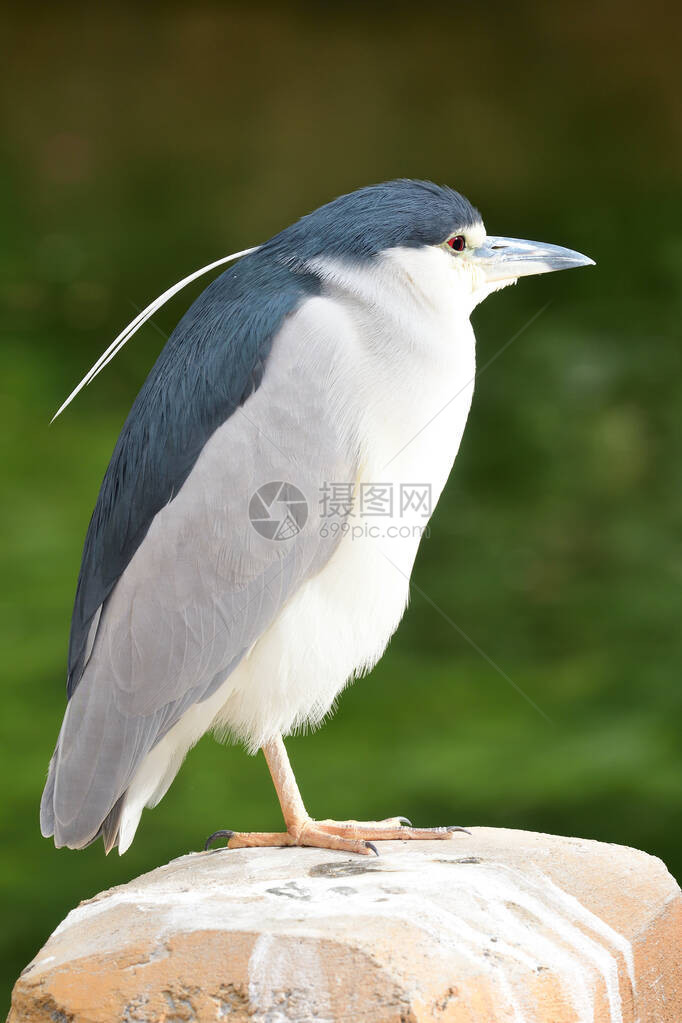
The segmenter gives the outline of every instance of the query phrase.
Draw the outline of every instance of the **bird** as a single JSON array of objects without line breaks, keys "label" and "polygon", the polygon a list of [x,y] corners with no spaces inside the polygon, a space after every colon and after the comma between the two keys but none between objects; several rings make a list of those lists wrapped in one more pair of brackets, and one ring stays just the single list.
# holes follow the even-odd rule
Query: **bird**
[{"label": "bird", "polygon": [[322,724],[345,687],[375,666],[406,610],[412,569],[422,536],[455,461],[469,412],[477,370],[471,313],[484,298],[526,276],[595,264],[587,255],[559,246],[488,234],[479,211],[458,191],[428,181],[400,179],[361,188],[334,199],[285,228],[263,244],[209,264],[160,296],[123,331],[63,405],[99,372],[149,316],[191,279],[228,262],[179,320],[133,403],[107,466],[85,539],[69,637],[66,707],[41,800],[41,832],[58,846],[81,849],[101,837],[106,851],[129,849],[145,807],[154,807],[166,793],[190,748],[208,731],[241,742],[250,754],[263,750],[285,821],[281,832],[242,832],[221,828],[210,837],[227,839],[227,847],[309,846],[370,855],[382,839],[448,839],[458,827],[417,828],[402,816],[367,822],[312,819],[302,799],[283,739],[294,731]]}]

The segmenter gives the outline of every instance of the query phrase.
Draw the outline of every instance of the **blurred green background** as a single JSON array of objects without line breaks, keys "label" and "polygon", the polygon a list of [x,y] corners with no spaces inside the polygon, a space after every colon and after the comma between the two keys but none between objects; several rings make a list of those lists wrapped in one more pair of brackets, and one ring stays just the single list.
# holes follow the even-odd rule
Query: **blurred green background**
[{"label": "blurred green background", "polygon": [[[634,845],[661,857],[682,876],[680,624],[682,460],[680,456],[682,227],[680,216],[680,33],[664,3],[572,3],[265,5],[94,7],[25,5],[4,18],[0,211],[2,521],[2,706],[0,756],[2,995],[66,912],[81,899],[195,848],[216,828],[276,829],[280,815],[263,761],[204,738],[158,809],[147,813],[129,854],[105,858],[100,844],[82,853],[55,850],[38,831],[38,802],[63,710],[68,625],[84,533],[107,460],[130,403],[164,340],[150,325],[53,427],[48,420],[65,395],[136,310],[192,269],[263,239],[335,194],[395,176],[427,177],[459,188],[481,209],[490,232],[564,243],[596,258],[595,270],[533,278],[491,299],[474,314],[481,366],[519,336],[480,376],[462,451],[417,563],[412,607],[377,670],[343,696],[337,714],[319,733],[289,743],[304,797],[315,815],[373,817],[403,813],[424,824],[455,823],[534,829]],[[543,718],[443,617],[450,617],[548,716]],[[200,286],[178,296],[154,321],[167,333]]]}]

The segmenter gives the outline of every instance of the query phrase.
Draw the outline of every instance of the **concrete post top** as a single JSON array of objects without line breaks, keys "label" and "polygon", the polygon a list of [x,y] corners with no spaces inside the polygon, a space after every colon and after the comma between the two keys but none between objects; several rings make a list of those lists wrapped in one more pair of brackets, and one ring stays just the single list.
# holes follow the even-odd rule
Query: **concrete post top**
[{"label": "concrete post top", "polygon": [[224,850],[185,856],[80,905],[66,917],[16,983],[9,1020],[13,1023],[60,1019],[79,1021],[219,1020],[282,1023],[289,1021],[451,1021],[455,1023],[582,1023],[588,1021],[679,1023],[682,1019],[682,895],[661,861],[637,850],[584,840],[508,830],[473,828],[471,837],[456,833],[449,842],[381,842],[379,859],[301,848]]}]

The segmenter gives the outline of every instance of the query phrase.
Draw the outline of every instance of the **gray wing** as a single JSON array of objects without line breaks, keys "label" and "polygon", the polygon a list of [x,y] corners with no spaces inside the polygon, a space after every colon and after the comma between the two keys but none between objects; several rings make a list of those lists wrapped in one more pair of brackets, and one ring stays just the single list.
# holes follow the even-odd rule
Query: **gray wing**
[{"label": "gray wing", "polygon": [[[155,515],[144,538],[93,622],[84,673],[69,702],[43,799],[41,822],[44,833],[54,833],[56,845],[83,846],[97,836],[105,819],[127,789],[141,760],[191,705],[211,695],[275,618],[287,598],[329,559],[337,542],[320,529],[320,496],[323,483],[356,479],[356,458],[329,404],[320,359],[324,357],[329,372],[330,352],[316,353],[316,345],[331,347],[330,338],[315,338],[313,306],[323,299],[310,299],[292,316],[274,339],[262,385],[210,437],[178,493]],[[272,539],[254,526],[248,514],[254,492],[275,481],[291,484],[304,494],[307,518],[301,531],[283,539]]]},{"label": "gray wing", "polygon": [[296,273],[267,246],[241,259],[206,288],[178,323],[142,387],[123,426],[101,486],[85,540],[71,624],[68,662],[67,693],[70,698],[80,682],[91,648],[93,627],[105,602],[145,536],[154,516],[180,491],[208,439],[261,385],[273,339],[280,327],[308,296],[319,293],[319,282],[310,274]]}]

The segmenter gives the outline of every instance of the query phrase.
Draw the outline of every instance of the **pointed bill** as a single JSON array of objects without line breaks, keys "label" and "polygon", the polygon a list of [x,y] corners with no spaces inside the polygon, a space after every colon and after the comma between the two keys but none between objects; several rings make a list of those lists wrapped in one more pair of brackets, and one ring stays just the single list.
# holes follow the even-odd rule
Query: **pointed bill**
[{"label": "pointed bill", "polygon": [[486,281],[493,282],[516,279],[520,277],[545,273],[577,267],[595,265],[591,258],[579,252],[560,246],[521,239],[493,236],[487,236],[482,245],[472,251],[471,258],[478,262],[485,274]]}]

